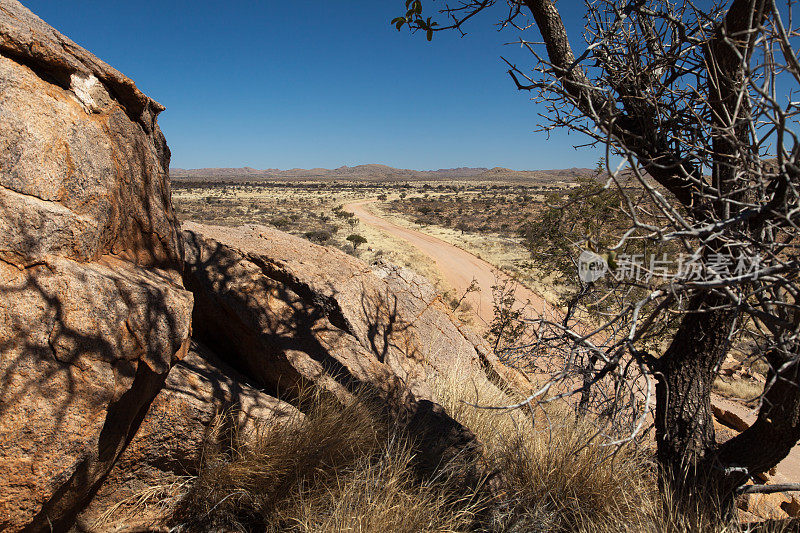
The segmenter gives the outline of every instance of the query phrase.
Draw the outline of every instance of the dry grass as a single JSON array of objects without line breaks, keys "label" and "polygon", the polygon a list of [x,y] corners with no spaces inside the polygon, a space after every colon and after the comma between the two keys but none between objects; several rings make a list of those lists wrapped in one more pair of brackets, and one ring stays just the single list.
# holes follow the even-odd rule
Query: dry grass
[{"label": "dry grass", "polygon": [[178,531],[276,531],[315,532],[356,531],[365,533],[394,531],[423,532],[468,531],[485,502],[474,493],[458,494],[448,479],[420,480],[414,470],[411,443],[379,413],[368,406],[373,404],[364,394],[359,395],[360,400],[344,407],[333,399],[317,393],[304,401],[306,417],[303,423],[292,427],[270,427],[249,444],[235,442],[229,451],[211,450],[195,483],[173,511],[171,521]]},{"label": "dry grass", "polygon": [[665,500],[658,490],[651,449],[641,444],[612,449],[590,439],[596,434],[591,424],[576,421],[572,410],[555,406],[548,411],[550,424],[538,419],[533,425],[529,415],[476,408],[472,405],[506,405],[511,400],[498,391],[478,390],[469,376],[456,376],[439,381],[437,390],[447,411],[475,432],[484,444],[487,458],[502,475],[505,489],[501,499],[492,502],[487,522],[482,524],[487,531],[559,533],[575,532],[624,533],[642,532],[665,533],[701,532],[726,533],[795,531],[794,526],[778,523],[748,526],[735,523],[714,526],[706,509],[690,513],[677,513],[673,502]]},{"label": "dry grass", "polygon": [[453,496],[446,482],[420,482],[414,474],[412,453],[408,443],[397,436],[383,446],[379,455],[365,458],[355,463],[352,468],[338,476],[335,483],[322,490],[317,487],[309,487],[300,492],[298,501],[281,511],[288,528],[272,527],[276,531],[288,529],[304,532],[337,532],[344,531],[373,532],[439,532],[470,531],[487,502],[478,495]]},{"label": "dry grass", "polygon": [[[470,379],[448,380],[439,383],[438,389],[446,407],[455,418],[475,431],[486,447],[487,456],[494,464],[495,471],[502,472],[507,489],[504,497],[493,509],[488,529],[492,531],[590,532],[599,531],[647,531],[650,524],[645,510],[649,507],[654,510],[659,500],[646,456],[633,446],[616,450],[588,441],[594,433],[589,425],[577,422],[567,410],[554,407],[548,411],[550,423],[537,419],[535,427],[529,415],[474,408],[477,393]],[[477,395],[481,405],[505,405],[511,400],[498,392],[481,391]]]},{"label": "dry grass", "polygon": [[713,384],[713,390],[719,394],[730,399],[742,401],[749,405],[758,400],[763,392],[765,383],[737,376],[717,376]]},{"label": "dry grass", "polygon": [[[202,471],[171,514],[174,531],[358,532],[362,533],[495,531],[556,533],[693,532],[735,533],[748,530],[736,524],[712,527],[700,512],[691,517],[672,512],[655,488],[653,469],[646,452],[632,446],[615,451],[588,440],[590,428],[554,410],[549,414],[556,423],[538,429],[522,413],[500,413],[471,406],[477,396],[480,402],[497,405],[510,400],[496,389],[478,390],[468,375],[439,381],[436,388],[444,406],[460,421],[474,430],[485,446],[485,463],[493,474],[492,481],[474,489],[455,484],[462,476],[453,471],[436,479],[421,479],[415,471],[412,447],[401,430],[366,406],[372,403],[363,399],[346,407],[319,394],[306,401],[306,422],[292,427],[270,428],[249,445],[234,442],[230,451],[209,450]],[[782,531],[780,524],[759,531]]]}]

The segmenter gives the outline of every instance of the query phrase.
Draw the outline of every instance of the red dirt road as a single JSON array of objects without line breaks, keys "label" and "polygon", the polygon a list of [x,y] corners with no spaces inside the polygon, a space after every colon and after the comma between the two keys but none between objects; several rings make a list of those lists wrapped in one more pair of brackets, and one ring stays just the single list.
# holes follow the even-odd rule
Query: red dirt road
[{"label": "red dirt road", "polygon": [[[476,256],[442,240],[415,230],[403,227],[377,216],[368,210],[367,205],[376,201],[371,199],[353,202],[343,206],[346,210],[354,213],[362,222],[408,242],[433,259],[446,282],[455,290],[458,298],[467,290],[474,278],[481,291],[470,293],[465,300],[470,303],[479,320],[479,325],[483,330],[493,319],[493,302],[492,287],[500,280],[508,279],[507,275],[497,269],[492,265]],[[541,314],[546,308],[546,304],[542,298],[526,287],[518,285],[515,292],[515,296],[520,305],[530,302],[529,307],[531,316]]]}]

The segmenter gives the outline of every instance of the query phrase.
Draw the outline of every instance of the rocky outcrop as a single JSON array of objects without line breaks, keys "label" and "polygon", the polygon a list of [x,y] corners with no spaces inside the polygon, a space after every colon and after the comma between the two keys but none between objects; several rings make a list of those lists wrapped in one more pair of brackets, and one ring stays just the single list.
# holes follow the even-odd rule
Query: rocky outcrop
[{"label": "rocky outcrop", "polygon": [[473,339],[467,338],[428,283],[404,269],[383,265],[374,270],[364,263],[345,254],[266,227],[225,228],[186,223],[184,232],[186,255],[185,284],[195,295],[194,334],[229,362],[271,392],[288,398],[306,386],[323,387],[345,400],[355,388],[365,387],[380,394],[394,415],[407,422],[417,434],[423,467],[433,468],[452,455],[477,446],[473,435],[450,418],[436,402],[433,384],[439,375],[459,375],[466,379],[486,380],[487,361]]},{"label": "rocky outcrop", "polygon": [[[428,283],[406,270],[383,263],[373,268],[346,255],[264,227],[220,228],[189,225],[182,235],[171,204],[168,171],[170,154],[155,118],[163,108],[138,90],[133,82],[48,26],[15,0],[0,0],[0,407],[0,531],[65,531],[77,523],[79,530],[107,531],[110,527],[149,527],[157,517],[147,516],[135,504],[143,494],[164,487],[178,488],[199,469],[202,450],[266,431],[275,424],[303,423],[303,414],[289,403],[306,387],[329,392],[345,403],[358,391],[366,392],[414,435],[419,468],[429,472],[454,456],[472,458],[481,449],[473,434],[450,417],[436,401],[435,381],[442,376],[482,381],[481,389],[515,381],[474,334],[462,328]],[[191,341],[192,330],[213,352]]]},{"label": "rocky outcrop", "polygon": [[138,431],[86,510],[79,517],[80,531],[106,531],[113,525],[115,530],[158,526],[162,517],[159,513],[162,508],[140,505],[143,496],[154,495],[161,501],[177,498],[186,487],[187,476],[197,475],[202,459],[202,454],[212,448],[229,447],[233,441],[246,444],[274,425],[302,423],[303,415],[294,407],[259,391],[248,384],[246,379],[201,345],[193,342],[188,354],[170,372],[164,387],[153,402]]},{"label": "rocky outcrop", "polygon": [[162,387],[173,364],[187,351],[193,298],[181,285],[182,251],[171,202],[168,178],[169,152],[155,119],[162,107],[141,93],[130,80],[56,32],[15,0],[0,0],[0,277],[0,477],[5,483],[0,495],[0,530],[65,528],[100,485],[134,435],[152,400]]},{"label": "rocky outcrop", "polygon": [[[435,381],[441,376],[461,375],[464,379],[481,380],[480,389],[494,386],[487,377],[486,345],[457,322],[429,283],[410,271],[387,263],[370,266],[338,251],[321,247],[272,229],[256,226],[236,229],[185,223],[185,285],[195,296],[194,336],[213,348],[213,352],[195,339],[187,356],[172,369],[164,387],[153,402],[138,431],[86,511],[78,519],[82,531],[102,531],[108,528],[154,527],[160,524],[159,508],[140,505],[142,498],[155,497],[161,501],[174,501],[188,488],[185,477],[196,474],[201,463],[201,452],[211,446],[225,446],[230,437],[220,438],[218,415],[226,412],[226,432],[246,441],[277,425],[302,422],[303,412],[278,398],[294,401],[302,389],[315,388],[330,392],[342,402],[352,401],[354,392],[377,394],[387,412],[405,424],[417,440],[419,467],[429,472],[455,456],[478,452],[480,446],[470,431],[453,420],[435,400]],[[491,373],[502,382],[500,366]]]}]

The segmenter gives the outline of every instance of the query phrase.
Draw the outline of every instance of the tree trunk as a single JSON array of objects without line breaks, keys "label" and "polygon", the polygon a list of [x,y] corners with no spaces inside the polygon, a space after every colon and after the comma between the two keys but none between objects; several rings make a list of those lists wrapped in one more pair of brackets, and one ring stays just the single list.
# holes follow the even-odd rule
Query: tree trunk
[{"label": "tree trunk", "polygon": [[591,391],[592,381],[595,376],[595,368],[598,357],[593,353],[587,355],[586,365],[582,368],[583,374],[583,384],[578,409],[579,417],[584,417],[588,412],[591,396]]},{"label": "tree trunk", "polygon": [[747,481],[749,476],[767,471],[775,466],[788,455],[800,438],[800,376],[800,361],[795,347],[793,360],[789,360],[774,353],[767,357],[772,368],[769,379],[776,379],[766,392],[757,420],[752,426],[737,436],[720,446],[708,468],[713,469],[719,478],[717,482],[723,494],[731,493]]},{"label": "tree trunk", "polygon": [[707,458],[714,454],[716,445],[710,397],[716,367],[725,355],[729,346],[728,335],[736,313],[729,310],[710,310],[720,303],[719,298],[709,293],[701,293],[694,296],[689,303],[688,310],[670,346],[658,362],[656,394],[656,428],[657,456],[663,481],[682,498],[694,499],[707,493],[704,486],[708,480],[705,466]]},{"label": "tree trunk", "polygon": [[729,347],[728,335],[736,315],[732,309],[708,310],[723,303],[721,299],[708,292],[693,296],[689,304],[690,313],[686,315],[670,346],[659,361],[657,371],[658,381],[656,389],[656,429],[657,455],[663,483],[675,492],[678,501],[695,510],[699,504],[723,517],[733,509],[737,488],[747,482],[750,476],[767,471],[784,459],[800,439],[800,346],[783,354],[771,353],[768,358],[773,370],[769,378],[775,381],[767,391],[757,420],[750,428],[720,446],[716,444],[711,407],[711,389],[717,364],[721,362]]}]

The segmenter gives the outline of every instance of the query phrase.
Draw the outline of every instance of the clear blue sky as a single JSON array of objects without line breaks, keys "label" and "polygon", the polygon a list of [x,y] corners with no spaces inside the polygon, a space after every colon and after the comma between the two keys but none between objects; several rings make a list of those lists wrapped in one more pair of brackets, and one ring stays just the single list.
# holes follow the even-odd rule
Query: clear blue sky
[{"label": "clear blue sky", "polygon": [[[518,30],[495,32],[496,13],[478,18],[468,26],[469,35],[463,39],[453,32],[439,32],[430,44],[422,36],[397,31],[387,23],[402,12],[402,0],[294,0],[259,2],[238,0],[223,2],[173,0],[117,1],[83,0],[76,2],[45,0],[23,0],[24,4],[51,25],[133,79],[144,92],[168,107],[159,120],[173,153],[172,166],[188,168],[210,167],[303,168],[380,163],[403,168],[430,169],[464,166],[502,166],[518,169],[593,167],[600,153],[571,147],[585,141],[576,135],[535,133],[538,109],[527,94],[516,91],[499,56],[515,57],[521,65],[527,58],[518,47],[503,45],[519,37]],[[582,9],[569,9],[578,2],[560,2],[575,42],[579,41]],[[535,29],[525,37],[537,41]]]}]

